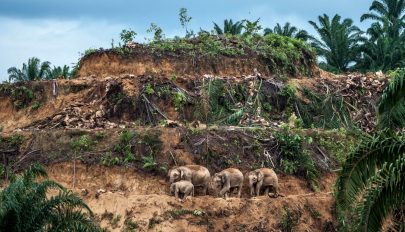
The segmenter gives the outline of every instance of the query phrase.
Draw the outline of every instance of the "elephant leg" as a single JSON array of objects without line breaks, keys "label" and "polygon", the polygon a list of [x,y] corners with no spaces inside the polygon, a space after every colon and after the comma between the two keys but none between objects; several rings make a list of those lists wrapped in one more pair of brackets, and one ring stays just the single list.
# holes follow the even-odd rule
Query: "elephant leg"
[{"label": "elephant leg", "polygon": [[207,195],[208,184],[207,184],[203,186],[203,195]]},{"label": "elephant leg", "polygon": [[250,193],[251,197],[254,197],[255,195],[255,189],[253,185],[250,187]]},{"label": "elephant leg", "polygon": [[175,197],[176,199],[179,198],[179,192],[177,188],[175,191]]},{"label": "elephant leg", "polygon": [[269,194],[269,190],[270,188],[271,187],[267,186],[265,188],[265,194],[263,195],[267,196]]},{"label": "elephant leg", "polygon": [[219,194],[220,196],[224,196],[224,195],[228,194],[228,193],[230,190],[230,186],[224,186],[221,190]]},{"label": "elephant leg", "polygon": [[256,196],[260,196],[260,191],[262,184],[263,183],[257,183],[256,186]]},{"label": "elephant leg", "polygon": [[239,185],[238,190],[238,198],[240,198],[241,197],[242,185],[243,184]]},{"label": "elephant leg", "polygon": [[279,194],[278,189],[278,185],[275,185],[274,188],[274,197],[277,198]]}]

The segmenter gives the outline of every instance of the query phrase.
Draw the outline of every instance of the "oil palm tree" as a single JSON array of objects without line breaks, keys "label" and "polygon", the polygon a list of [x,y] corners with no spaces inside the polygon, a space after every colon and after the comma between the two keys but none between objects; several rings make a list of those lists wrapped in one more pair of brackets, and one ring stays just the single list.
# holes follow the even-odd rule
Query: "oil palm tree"
[{"label": "oil palm tree", "polygon": [[[78,197],[54,181],[49,180],[35,181],[36,177],[46,177],[47,175],[43,167],[38,165],[34,165],[29,168],[20,176],[11,181],[10,185],[0,193],[0,231],[17,232],[40,231],[99,231],[99,229],[92,221],[90,216],[92,213],[88,206]],[[50,189],[58,190],[58,194],[50,197],[46,195]]]},{"label": "oil palm tree", "polygon": [[405,26],[405,0],[374,0],[371,5],[369,9],[369,13],[363,14],[361,17],[361,21],[369,19],[374,20],[379,23],[380,23],[389,29],[388,33],[390,36],[395,37],[399,35],[401,31]]},{"label": "oil palm tree", "polygon": [[404,44],[405,36],[404,32],[398,37],[389,37],[384,28],[378,23],[373,23],[367,31],[368,36],[369,34],[369,39],[364,42],[360,47],[361,56],[359,58],[356,65],[356,69],[364,71],[377,71],[381,70],[385,72],[391,70],[401,67],[405,67],[405,42]]},{"label": "oil palm tree", "polygon": [[241,35],[244,28],[244,22],[242,21],[237,21],[234,23],[232,19],[228,19],[224,20],[224,25],[222,29],[218,24],[214,23],[214,30],[217,35],[222,35],[226,34],[235,35]]},{"label": "oil palm tree", "polygon": [[375,21],[367,31],[369,38],[362,47],[361,50],[362,55],[358,63],[360,69],[368,71],[381,70],[386,71],[394,69],[399,67],[403,67],[405,63],[405,0],[375,0],[369,9],[369,13],[362,15],[361,20],[362,21],[369,19]]},{"label": "oil palm tree", "polygon": [[[336,186],[337,193],[336,196],[337,208],[342,222],[352,231],[381,231],[384,220],[391,214],[404,215],[405,211],[405,133],[395,133],[393,129],[404,127],[405,123],[405,69],[400,69],[391,74],[392,81],[384,91],[379,104],[379,124],[382,130],[375,133],[375,135],[364,138],[355,151],[351,153],[343,166],[337,181]],[[405,226],[404,217],[398,217],[399,221],[395,221],[396,217],[393,217],[393,221],[398,223],[394,224],[396,231],[405,231]]]},{"label": "oil palm tree", "polygon": [[7,70],[9,75],[9,80],[12,81],[29,81],[40,80],[45,78],[50,69],[50,62],[46,61],[41,63],[40,59],[39,59],[35,57],[31,57],[33,58],[29,58],[28,63],[23,63],[23,66],[21,70],[16,68],[17,67],[12,67]]},{"label": "oil palm tree", "polygon": [[303,30],[299,30],[297,27],[293,26],[288,22],[283,26],[281,26],[278,22],[276,25],[274,28],[275,29],[265,28],[264,31],[264,35],[271,34],[276,34],[293,38],[300,39],[304,41],[306,41],[307,40],[309,35],[308,35],[307,31]]},{"label": "oil palm tree", "polygon": [[47,75],[46,74],[46,79],[58,79],[56,78],[70,79],[71,76],[70,67],[66,65],[62,66],[64,67],[57,66],[56,68],[55,66],[51,69],[49,71]]},{"label": "oil palm tree", "polygon": [[331,20],[328,15],[325,14],[318,17],[319,25],[315,22],[311,21],[308,22],[315,28],[320,38],[320,39],[310,36],[311,45],[316,49],[319,56],[323,58],[326,62],[323,66],[330,70],[336,70],[336,72],[344,72],[348,70],[350,64],[356,60],[359,54],[359,43],[365,39],[362,36],[362,31],[357,27],[353,25],[353,20],[347,18],[341,21],[341,16],[336,14]]}]

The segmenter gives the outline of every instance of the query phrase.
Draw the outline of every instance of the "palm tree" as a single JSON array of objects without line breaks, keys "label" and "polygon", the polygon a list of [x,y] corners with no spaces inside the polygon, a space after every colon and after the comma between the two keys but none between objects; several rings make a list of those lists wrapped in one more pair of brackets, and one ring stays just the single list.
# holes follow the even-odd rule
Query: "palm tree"
[{"label": "palm tree", "polygon": [[[384,91],[379,104],[379,126],[384,129],[378,132],[373,136],[364,138],[355,151],[351,153],[343,166],[337,181],[336,186],[337,193],[336,196],[337,207],[342,222],[352,231],[381,231],[384,220],[391,214],[391,215],[405,215],[405,145],[405,133],[396,133],[392,130],[399,127],[404,127],[405,123],[405,105],[404,101],[405,95],[405,68],[392,73],[392,80],[390,84]],[[405,224],[401,216],[396,224],[396,231],[405,231]],[[393,221],[397,218],[394,216]]]},{"label": "palm tree", "polygon": [[71,77],[70,67],[66,65],[62,66],[64,67],[57,66],[56,68],[55,66],[50,70],[49,71],[46,77],[46,79],[58,79],[56,78],[70,79]]},{"label": "palm tree", "polygon": [[399,67],[403,67],[405,63],[405,0],[374,0],[369,10],[371,11],[361,16],[361,21],[370,19],[375,21],[367,31],[369,38],[361,49],[362,56],[360,57],[358,68],[367,71],[381,70],[386,71],[394,69]]},{"label": "palm tree", "polygon": [[307,40],[309,36],[306,30],[300,30],[294,26],[293,26],[288,22],[282,27],[278,22],[276,25],[274,28],[275,29],[265,28],[264,31],[264,35],[271,34],[276,34],[293,38],[300,39],[304,41],[306,41]]},{"label": "palm tree", "polygon": [[370,12],[362,15],[361,17],[361,21],[365,20],[370,19],[374,20],[380,23],[389,29],[388,33],[391,37],[395,37],[399,35],[401,30],[405,27],[405,0],[374,0],[371,5],[369,9]]},{"label": "palm tree", "polygon": [[349,69],[349,65],[357,59],[359,55],[358,51],[359,49],[359,43],[364,40],[361,30],[357,27],[353,25],[353,20],[349,19],[345,19],[341,22],[341,16],[336,14],[331,21],[328,15],[324,14],[325,15],[317,17],[320,25],[312,21],[308,21],[316,30],[321,40],[310,36],[311,44],[317,51],[318,55],[326,61],[325,67],[331,70],[335,70],[338,72],[344,72]]},{"label": "palm tree", "polygon": [[378,23],[373,23],[367,32],[370,38],[364,42],[364,44],[360,46],[361,55],[358,60],[355,68],[364,71],[376,71],[381,70],[385,72],[391,70],[401,67],[405,67],[405,42],[404,44],[405,36],[404,32],[400,37],[389,37],[384,28]]},{"label": "palm tree", "polygon": [[[92,213],[88,206],[78,197],[54,181],[49,180],[35,181],[36,177],[46,177],[47,175],[43,167],[39,165],[34,165],[29,168],[20,176],[11,181],[10,185],[0,193],[0,231],[16,232],[41,231],[100,231],[98,227],[93,223],[90,217]],[[49,189],[54,189],[60,192],[56,195],[49,197],[47,195]]]},{"label": "palm tree", "polygon": [[230,20],[226,19],[225,21],[224,19],[224,25],[223,30],[218,24],[214,23],[214,30],[217,35],[222,35],[226,34],[235,35],[241,35],[244,27],[244,22],[242,21],[236,21],[234,24],[232,19],[230,19]]},{"label": "palm tree", "polygon": [[29,58],[28,63],[23,63],[23,66],[21,70],[16,68],[17,67],[12,67],[8,69],[9,79],[11,81],[27,81],[40,80],[45,78],[50,69],[50,62],[46,61],[41,63],[40,59],[39,59],[35,57],[31,57],[33,58]]}]

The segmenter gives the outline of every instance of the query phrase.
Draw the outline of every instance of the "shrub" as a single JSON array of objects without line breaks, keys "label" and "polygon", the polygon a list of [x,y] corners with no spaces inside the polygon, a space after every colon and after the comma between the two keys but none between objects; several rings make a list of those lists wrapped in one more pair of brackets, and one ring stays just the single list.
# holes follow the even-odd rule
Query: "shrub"
[{"label": "shrub", "polygon": [[297,226],[300,218],[301,216],[301,212],[297,211],[293,211],[288,208],[289,207],[284,207],[284,212],[283,212],[281,220],[279,224],[280,228],[282,232],[293,232]]},{"label": "shrub", "polygon": [[311,156],[308,151],[304,150],[303,145],[303,138],[298,134],[292,132],[287,126],[283,126],[281,130],[274,133],[274,136],[278,141],[281,154],[280,164],[283,171],[289,174],[295,174],[304,176],[310,183],[313,188],[316,188],[316,184],[319,173]]},{"label": "shrub", "polygon": [[25,107],[31,102],[34,97],[32,90],[24,86],[20,86],[22,87],[16,87],[11,90],[11,98],[15,107],[17,108],[17,110],[21,109]]},{"label": "shrub", "polygon": [[82,135],[77,139],[73,139],[71,142],[71,146],[74,151],[77,152],[89,151],[92,150],[92,147],[94,143],[89,135]]}]

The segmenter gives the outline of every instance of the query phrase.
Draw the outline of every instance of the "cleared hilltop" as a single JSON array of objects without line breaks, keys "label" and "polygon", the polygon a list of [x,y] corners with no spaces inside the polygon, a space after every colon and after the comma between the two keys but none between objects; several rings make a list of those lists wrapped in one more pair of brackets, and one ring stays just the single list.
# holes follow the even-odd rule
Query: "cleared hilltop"
[{"label": "cleared hilltop", "polygon": [[[314,52],[302,42],[285,37],[271,35],[250,40],[207,36],[190,40],[182,39],[151,43],[147,45],[131,44],[121,48],[91,51],[81,59],[76,78],[71,80],[24,82],[0,85],[0,125],[2,129],[0,149],[3,156],[0,160],[10,170],[20,171],[36,161],[47,165],[51,177],[80,194],[94,211],[102,226],[117,232],[132,225],[143,231],[277,231],[293,225],[299,231],[335,231],[336,223],[334,212],[333,186],[335,174],[345,156],[353,146],[357,134],[350,129],[355,128],[368,132],[375,129],[375,104],[388,80],[381,73],[333,75],[316,68]],[[244,172],[263,166],[274,167],[279,175],[282,197],[275,199],[265,196],[250,200],[245,189],[242,199],[225,200],[211,196],[198,197],[182,204],[169,195],[165,173],[170,166],[194,163],[204,165],[213,173],[228,167],[238,167]],[[73,187],[73,168],[77,174]]]}]

